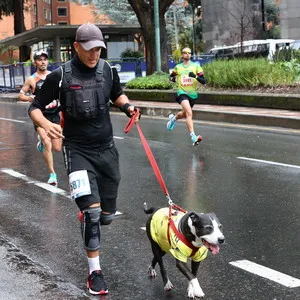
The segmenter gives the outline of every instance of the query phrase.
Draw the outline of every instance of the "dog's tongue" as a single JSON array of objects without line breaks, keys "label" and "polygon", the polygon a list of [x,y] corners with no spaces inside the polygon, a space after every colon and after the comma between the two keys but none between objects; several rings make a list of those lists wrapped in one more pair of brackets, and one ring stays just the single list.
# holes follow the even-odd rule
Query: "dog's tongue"
[{"label": "dog's tongue", "polygon": [[207,248],[214,254],[218,254],[220,249],[219,245],[215,245],[211,244],[204,240],[202,240],[203,243],[206,247]]},{"label": "dog's tongue", "polygon": [[214,245],[210,244],[209,250],[214,254],[218,254],[219,252],[220,247],[218,245]]}]

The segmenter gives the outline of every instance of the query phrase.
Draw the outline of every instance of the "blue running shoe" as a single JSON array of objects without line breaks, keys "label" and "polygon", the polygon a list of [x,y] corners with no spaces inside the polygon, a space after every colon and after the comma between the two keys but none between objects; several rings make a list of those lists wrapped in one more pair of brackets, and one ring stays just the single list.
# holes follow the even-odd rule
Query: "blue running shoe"
[{"label": "blue running shoe", "polygon": [[38,138],[37,149],[39,152],[43,152],[44,150],[44,146],[42,141],[39,135],[37,136]]},{"label": "blue running shoe", "polygon": [[200,141],[201,143],[202,137],[201,135],[196,136],[198,135],[193,135],[192,134],[191,139],[194,147],[195,146],[199,144]]},{"label": "blue running shoe", "polygon": [[50,176],[47,183],[54,186],[57,186],[57,175],[54,173],[50,173]]},{"label": "blue running shoe", "polygon": [[174,114],[170,114],[169,116],[169,120],[167,124],[167,129],[169,130],[173,130],[175,127],[175,122],[176,122]]}]

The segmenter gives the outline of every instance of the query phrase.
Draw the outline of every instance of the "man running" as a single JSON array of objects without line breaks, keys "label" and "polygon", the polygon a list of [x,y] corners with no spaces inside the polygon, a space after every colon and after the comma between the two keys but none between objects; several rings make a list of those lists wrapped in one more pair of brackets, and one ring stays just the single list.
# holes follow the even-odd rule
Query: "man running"
[{"label": "man running", "polygon": [[202,139],[202,135],[196,135],[194,131],[194,126],[192,118],[192,109],[195,103],[198,98],[197,87],[199,81],[203,86],[206,82],[203,70],[199,64],[191,61],[191,48],[182,48],[182,56],[183,62],[176,65],[174,69],[170,75],[170,80],[174,82],[176,77],[177,77],[178,88],[176,100],[181,106],[183,109],[174,115],[172,114],[169,115],[169,120],[167,124],[168,130],[173,130],[175,126],[175,122],[179,119],[186,118],[186,123],[193,145],[197,145]]},{"label": "man running", "polygon": [[[36,68],[36,72],[27,78],[18,96],[20,101],[28,102],[32,102],[36,95],[39,91],[47,76],[51,72],[47,70],[48,66],[48,54],[43,51],[39,51],[34,54],[33,58],[33,62]],[[62,142],[61,138],[54,139],[50,139],[46,134],[44,129],[35,125],[35,130],[36,130],[38,134],[38,139],[37,150],[43,153],[43,156],[50,174],[48,181],[49,184],[56,186],[57,184],[57,176],[54,169],[54,165],[53,158],[52,149],[58,152],[61,151]],[[57,105],[57,101],[54,100],[49,107],[51,107],[43,111],[44,116],[50,121],[57,124],[60,124],[60,120],[59,109]]]}]

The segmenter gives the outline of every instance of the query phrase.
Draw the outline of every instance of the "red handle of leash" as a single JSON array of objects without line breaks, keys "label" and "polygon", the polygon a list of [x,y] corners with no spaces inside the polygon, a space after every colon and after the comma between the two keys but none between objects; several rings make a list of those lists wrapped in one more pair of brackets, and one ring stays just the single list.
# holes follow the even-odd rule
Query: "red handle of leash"
[{"label": "red handle of leash", "polygon": [[139,124],[134,122],[135,116],[134,114],[128,122],[124,129],[124,132],[127,133],[130,131],[134,123],[135,123],[142,143],[148,158],[153,169],[157,179],[166,196],[170,196],[169,195],[167,188],[165,184],[158,166],[150,147],[145,137],[144,136]]},{"label": "red handle of leash", "polygon": [[129,120],[126,125],[124,129],[124,131],[126,134],[131,130],[134,123],[135,117],[135,113]]}]

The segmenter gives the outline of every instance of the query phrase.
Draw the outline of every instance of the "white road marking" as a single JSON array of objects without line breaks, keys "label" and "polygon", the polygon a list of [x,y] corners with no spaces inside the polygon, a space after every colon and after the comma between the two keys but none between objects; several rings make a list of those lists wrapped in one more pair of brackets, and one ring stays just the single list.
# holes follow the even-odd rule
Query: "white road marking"
[{"label": "white road marking", "polygon": [[251,161],[258,162],[266,164],[268,164],[280,166],[294,168],[300,169],[300,166],[296,165],[286,164],[270,161],[263,160],[251,158],[243,157],[236,157],[239,159]]},{"label": "white road marking", "polygon": [[[1,168],[0,170],[4,173],[5,173],[16,178],[22,179],[23,180],[30,184],[33,184],[50,192],[57,194],[59,194],[69,199],[71,199],[71,195],[67,192],[64,190],[46,183],[35,180],[21,173],[17,172],[12,169],[6,168]],[[122,215],[123,213],[116,211],[116,215]]]},{"label": "white road marking", "polygon": [[146,231],[146,227],[141,227],[142,230]]},{"label": "white road marking", "polygon": [[237,260],[239,261],[230,262],[230,264],[236,267],[244,270],[259,276],[276,282],[289,288],[293,288],[300,287],[300,280],[298,279],[277,271],[271,269],[255,263],[247,260]]},{"label": "white road marking", "polygon": [[112,137],[115,139],[119,139],[124,140],[124,137],[114,136]]},{"label": "white road marking", "polygon": [[0,120],[9,121],[19,123],[26,123],[26,121],[14,120],[15,119],[3,118],[0,117]]}]

